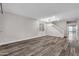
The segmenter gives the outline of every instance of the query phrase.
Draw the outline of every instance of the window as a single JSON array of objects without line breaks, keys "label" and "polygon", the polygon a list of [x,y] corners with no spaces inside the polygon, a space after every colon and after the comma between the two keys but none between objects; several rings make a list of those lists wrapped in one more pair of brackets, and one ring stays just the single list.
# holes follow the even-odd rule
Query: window
[{"label": "window", "polygon": [[71,26],[70,25],[68,29],[70,33],[76,33],[76,25],[72,25]]}]

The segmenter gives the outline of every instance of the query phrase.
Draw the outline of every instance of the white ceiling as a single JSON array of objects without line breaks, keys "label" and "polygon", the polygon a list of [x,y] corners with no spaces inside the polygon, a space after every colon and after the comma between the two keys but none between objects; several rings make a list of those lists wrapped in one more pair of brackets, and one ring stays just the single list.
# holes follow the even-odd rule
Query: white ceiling
[{"label": "white ceiling", "polygon": [[13,3],[3,3],[3,8],[4,12],[7,11],[5,12],[10,12],[20,15],[28,17],[37,18],[37,19],[42,18],[54,16],[58,17],[62,19],[69,19],[73,20],[77,18],[79,18],[79,4],[78,3],[72,4],[74,3],[67,4],[69,3],[62,3],[64,4],[60,3],[62,4],[56,3],[15,3],[17,4]]}]

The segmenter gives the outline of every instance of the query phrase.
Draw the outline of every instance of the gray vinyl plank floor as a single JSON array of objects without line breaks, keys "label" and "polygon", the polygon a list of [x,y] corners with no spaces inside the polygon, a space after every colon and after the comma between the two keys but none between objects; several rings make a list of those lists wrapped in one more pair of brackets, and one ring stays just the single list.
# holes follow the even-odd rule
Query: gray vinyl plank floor
[{"label": "gray vinyl plank floor", "polygon": [[79,48],[77,47],[71,47],[68,41],[64,38],[57,37],[51,36],[45,36],[41,37],[35,38],[28,40],[26,40],[18,42],[13,43],[0,46],[0,56],[72,56],[70,55],[74,56],[78,56],[79,54]]}]

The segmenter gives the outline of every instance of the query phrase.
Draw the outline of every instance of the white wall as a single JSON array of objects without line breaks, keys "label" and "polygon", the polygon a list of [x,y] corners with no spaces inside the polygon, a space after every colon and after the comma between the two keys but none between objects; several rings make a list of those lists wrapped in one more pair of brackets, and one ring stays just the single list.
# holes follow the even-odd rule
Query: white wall
[{"label": "white wall", "polygon": [[65,34],[66,36],[65,32],[66,34],[66,21],[60,21],[56,22],[56,25],[52,25],[48,24],[47,27],[47,34],[51,36],[64,37]]},{"label": "white wall", "polygon": [[15,14],[9,13],[4,13],[4,15],[0,15],[0,32],[1,30],[0,35],[0,45],[9,43],[18,41],[25,40],[33,38],[47,35],[54,36],[63,37],[64,36],[65,28],[66,30],[65,26],[66,28],[65,21],[61,21],[56,23],[57,27],[58,26],[62,28],[56,28],[49,26],[44,23],[45,29],[45,31],[44,32],[40,31],[39,30],[39,23],[41,23],[37,20],[32,18],[20,16]]},{"label": "white wall", "polygon": [[[17,41],[24,40],[37,37],[44,36],[45,35],[45,31],[43,34],[43,32],[39,32],[39,21],[32,18],[26,17],[24,17],[10,13],[5,13],[4,15],[0,17],[0,21],[2,22],[3,19],[3,23],[1,23],[0,24],[1,24],[0,28],[3,32],[4,33],[0,33],[1,34],[0,39],[0,44],[4,44],[13,42]],[[2,28],[3,26],[3,30]]]}]

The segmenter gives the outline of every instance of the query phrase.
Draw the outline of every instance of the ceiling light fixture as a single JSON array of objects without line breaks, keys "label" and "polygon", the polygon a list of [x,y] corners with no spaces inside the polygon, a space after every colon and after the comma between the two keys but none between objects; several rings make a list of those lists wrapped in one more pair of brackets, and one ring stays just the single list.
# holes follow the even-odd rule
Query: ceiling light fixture
[{"label": "ceiling light fixture", "polygon": [[45,19],[39,19],[44,22],[49,22],[58,21],[60,19],[55,16],[51,16],[53,17],[43,18]]}]

